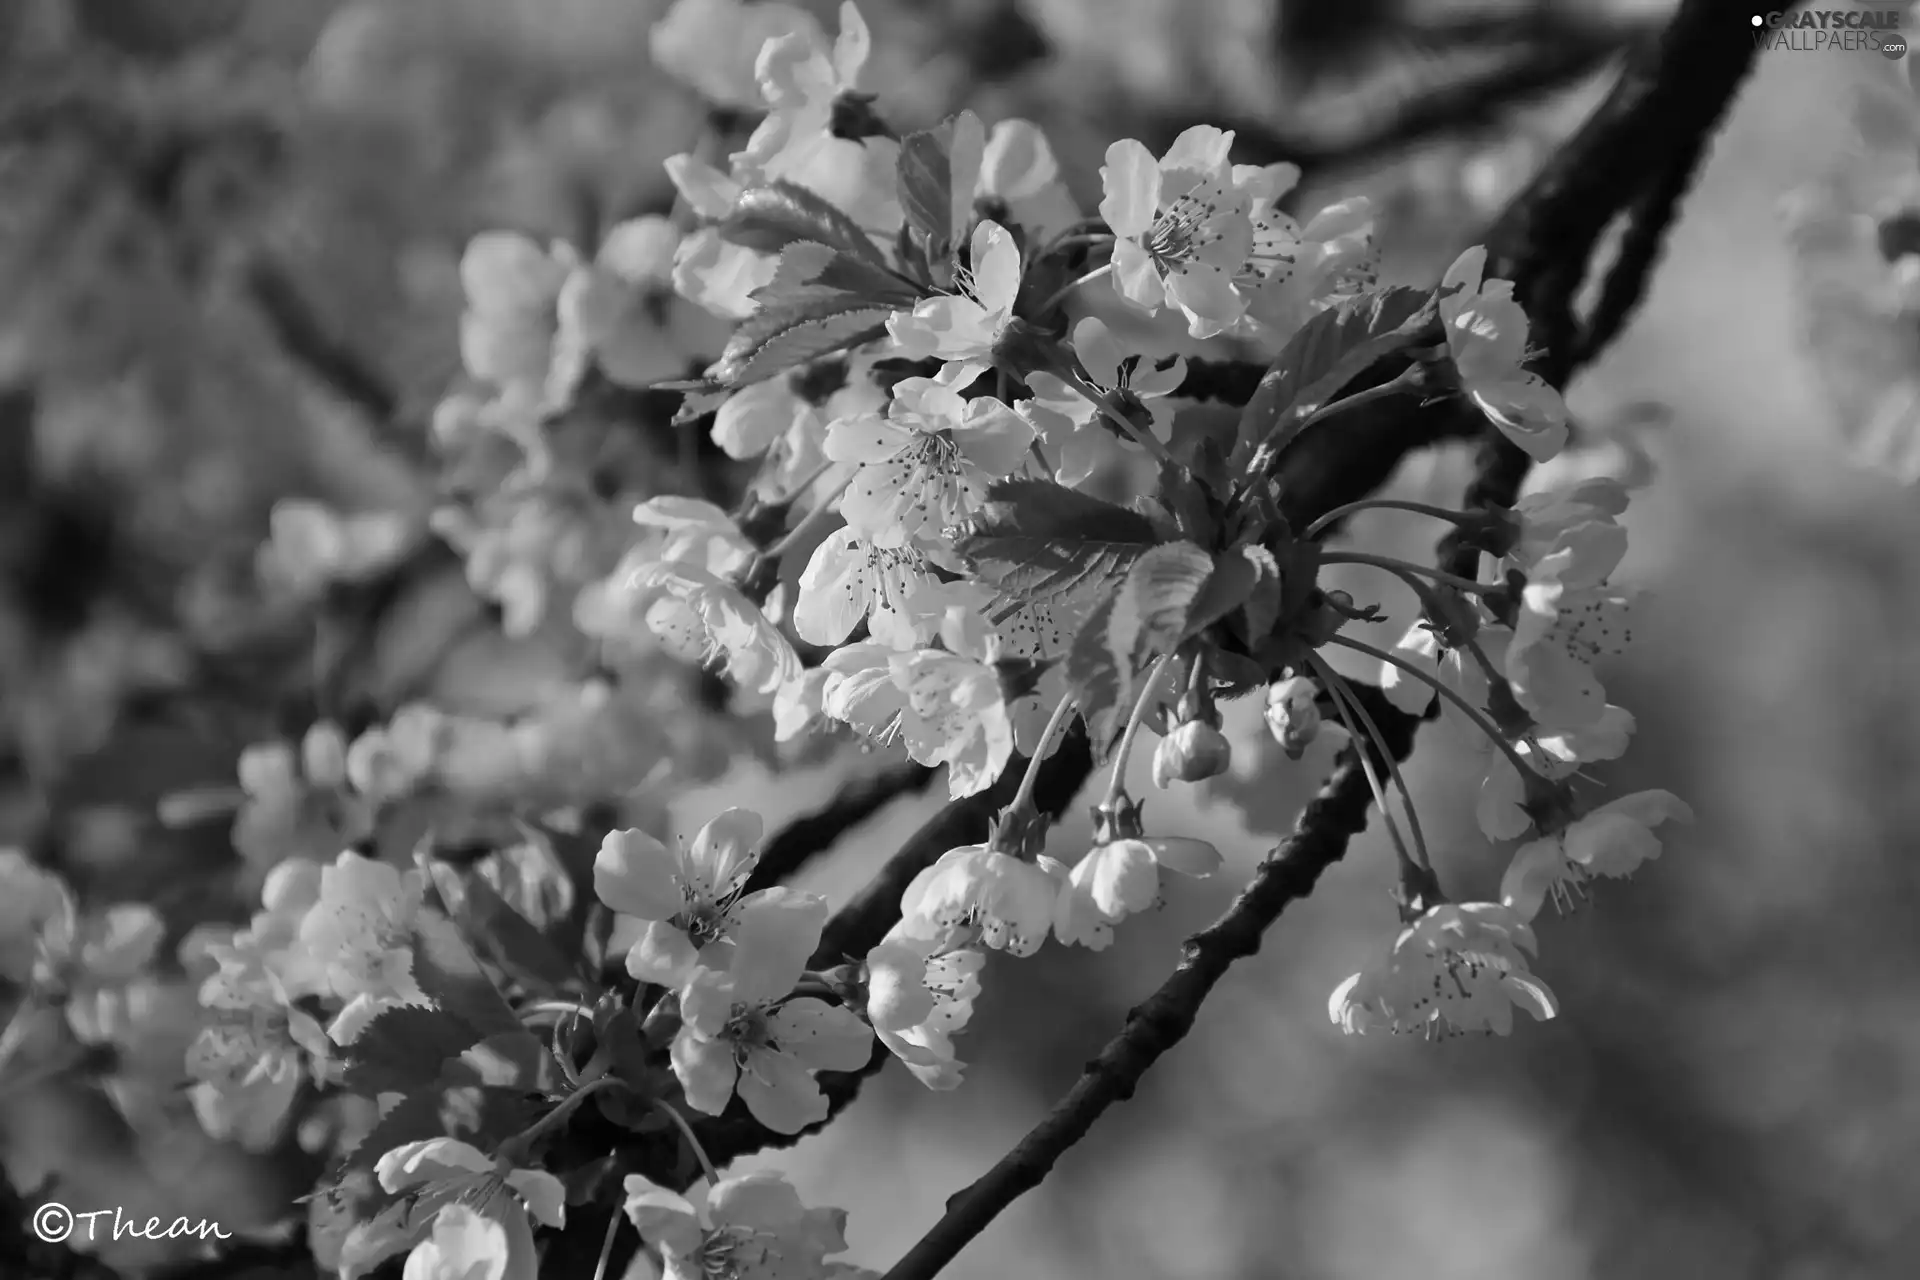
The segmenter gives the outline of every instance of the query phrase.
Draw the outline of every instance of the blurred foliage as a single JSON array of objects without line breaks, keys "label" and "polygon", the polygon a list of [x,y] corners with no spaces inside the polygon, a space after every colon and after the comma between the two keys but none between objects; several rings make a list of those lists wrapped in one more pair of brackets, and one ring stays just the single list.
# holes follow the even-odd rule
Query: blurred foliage
[{"label": "blurred foliage", "polygon": [[[1633,883],[1543,932],[1543,964],[1566,1013],[1505,1041],[1432,1046],[1343,1040],[1324,1022],[1324,993],[1393,926],[1388,902],[1338,870],[1207,1007],[1198,1033],[1127,1109],[960,1259],[951,1276],[1371,1277],[1390,1270],[1480,1280],[1896,1280],[1920,1268],[1920,1028],[1914,872],[1919,527],[1910,497],[1839,469],[1798,340],[1771,202],[1825,158],[1808,120],[1840,97],[1852,68],[1775,54],[1748,93],[1679,229],[1645,317],[1572,399],[1594,421],[1653,397],[1669,407],[1659,481],[1634,526],[1636,569],[1665,600],[1622,677],[1643,717],[1633,779],[1688,795],[1703,826]],[[306,494],[355,510],[426,508],[426,416],[457,370],[458,253],[468,235],[492,226],[588,241],[617,219],[673,205],[659,162],[708,136],[703,110],[647,63],[651,0],[11,0],[0,12],[0,839],[31,843],[82,887],[159,902],[175,929],[244,910],[225,827],[162,828],[161,795],[231,782],[241,746],[303,725],[316,711],[313,618],[262,597],[253,563],[275,501]],[[1590,69],[1650,16],[1645,5],[1224,0],[875,0],[876,90],[904,127],[960,106],[1042,122],[1084,194],[1111,137],[1167,137],[1197,118],[1243,121],[1245,145],[1312,158],[1307,179],[1382,199],[1390,271],[1429,276],[1518,185],[1592,100]],[[961,1094],[932,1099],[892,1071],[834,1128],[783,1157],[811,1197],[849,1206],[855,1257],[883,1264],[1041,1112],[1229,890],[1185,895],[1120,953],[1047,952],[988,1002],[970,1038],[977,1064]],[[268,1223],[309,1185],[313,1169],[237,1155],[184,1122],[133,1131],[96,1092],[56,1082],[5,1100],[5,1161],[19,1186],[57,1173],[65,1200]],[[1238,775],[1198,809],[1155,797],[1158,821],[1189,820],[1247,868],[1311,786],[1242,714]],[[506,660],[458,621],[480,611],[450,560],[422,570],[452,604],[424,655],[427,687],[466,697]],[[745,789],[771,817],[806,807],[831,775],[773,777],[752,766],[728,784],[669,797],[689,817]],[[1451,762],[1425,758],[1416,774],[1437,849],[1475,844]],[[928,811],[921,800],[891,810],[807,882],[842,889]],[[1407,492],[1457,493],[1465,459],[1448,455],[1408,468]]]}]

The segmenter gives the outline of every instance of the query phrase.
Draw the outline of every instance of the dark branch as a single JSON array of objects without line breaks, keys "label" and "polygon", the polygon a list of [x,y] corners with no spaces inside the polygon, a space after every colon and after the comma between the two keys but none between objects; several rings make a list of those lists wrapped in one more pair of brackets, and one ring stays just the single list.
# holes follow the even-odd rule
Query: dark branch
[{"label": "dark branch", "polygon": [[[1309,172],[1366,164],[1446,135],[1487,127],[1537,99],[1563,90],[1598,70],[1645,31],[1639,24],[1597,23],[1584,15],[1548,13],[1496,24],[1470,23],[1471,29],[1413,29],[1396,42],[1412,51],[1384,50],[1378,57],[1413,62],[1415,75],[1422,50],[1464,46],[1483,53],[1492,42],[1506,52],[1494,65],[1466,78],[1452,78],[1402,96],[1387,109],[1371,111],[1344,128],[1308,127],[1289,132],[1258,121],[1227,121],[1220,126],[1236,131],[1236,160],[1261,165],[1290,160]],[[1341,118],[1339,111],[1314,110],[1311,91],[1302,103],[1277,103],[1274,114],[1298,120]]]},{"label": "dark branch", "polygon": [[830,803],[791,822],[768,841],[746,886],[747,893],[776,885],[791,877],[814,858],[830,850],[847,832],[879,813],[897,799],[926,791],[936,773],[933,769],[909,761],[848,783]]},{"label": "dark branch", "polygon": [[[1728,6],[1720,0],[1684,0],[1666,32],[1628,65],[1602,104],[1507,209],[1488,234],[1488,276],[1511,279],[1544,354],[1535,369],[1556,387],[1563,387],[1615,337],[1643,292],[1662,237],[1708,145],[1758,52],[1752,40],[1727,38]],[[1469,508],[1510,507],[1516,501],[1531,464],[1525,453],[1489,429],[1465,501]],[[1573,306],[1606,229],[1631,209],[1635,215],[1590,324],[1583,327]],[[1470,573],[1477,553],[1451,542],[1442,542],[1442,562],[1451,572]]]},{"label": "dark branch", "polygon": [[[1596,113],[1499,220],[1489,237],[1490,274],[1513,280],[1530,317],[1543,324],[1548,353],[1540,371],[1558,388],[1599,348],[1581,340],[1572,305],[1600,237],[1615,216],[1642,199],[1649,159],[1674,197],[1652,215],[1663,226],[1686,182],[1673,176],[1674,165],[1697,161],[1753,59],[1752,41],[1728,38],[1722,0],[1686,0],[1662,39],[1632,62]],[[943,1219],[887,1273],[885,1280],[930,1280],[1018,1196],[1035,1187],[1109,1106],[1130,1096],[1144,1072],[1191,1029],[1201,1004],[1233,961],[1256,952],[1263,932],[1289,903],[1309,893],[1322,870],[1343,855],[1348,839],[1364,828],[1371,796],[1356,754],[1350,747],[1321,791],[1224,917],[1188,943],[1182,963],[1153,997],[1130,1013],[1126,1026],[1044,1121],[982,1178],[951,1199]],[[1489,429],[1469,503],[1512,505],[1525,478],[1530,459]],[[1370,709],[1396,758],[1409,753],[1416,721],[1374,697]],[[1622,255],[1623,268],[1645,272],[1655,254],[1637,246],[1633,265]],[[1441,544],[1447,560],[1465,553]]]},{"label": "dark branch", "polygon": [[[1243,892],[1216,922],[1186,942],[1181,963],[1155,993],[1129,1013],[1124,1030],[1109,1043],[1053,1111],[978,1181],[949,1199],[945,1216],[888,1272],[883,1280],[928,1280],[939,1272],[1011,1202],[1040,1183],[1063,1153],[1085,1136],[1095,1121],[1111,1105],[1129,1098],[1148,1069],[1191,1031],[1202,1003],[1233,963],[1258,952],[1264,932],[1290,904],[1310,895],[1321,873],[1344,855],[1350,839],[1365,829],[1372,795],[1357,753],[1350,744],[1314,800],[1302,812],[1291,835],[1271,851]],[[1404,759],[1411,749],[1415,720],[1397,715],[1381,724],[1395,759]],[[1377,719],[1391,708],[1376,690],[1359,690]]]}]

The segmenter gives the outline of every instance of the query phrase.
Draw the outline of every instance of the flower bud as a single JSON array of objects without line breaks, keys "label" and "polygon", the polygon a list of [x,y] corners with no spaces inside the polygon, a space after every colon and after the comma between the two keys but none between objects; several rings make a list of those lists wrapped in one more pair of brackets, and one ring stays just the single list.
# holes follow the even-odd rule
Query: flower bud
[{"label": "flower bud", "polygon": [[1196,782],[1220,775],[1228,769],[1231,757],[1230,744],[1218,728],[1196,718],[1180,725],[1158,744],[1153,763],[1153,775],[1156,786],[1165,789],[1173,781]]},{"label": "flower bud", "polygon": [[1322,720],[1317,702],[1318,688],[1311,679],[1303,676],[1294,676],[1268,686],[1265,719],[1270,731],[1289,759],[1298,761],[1317,736]]}]

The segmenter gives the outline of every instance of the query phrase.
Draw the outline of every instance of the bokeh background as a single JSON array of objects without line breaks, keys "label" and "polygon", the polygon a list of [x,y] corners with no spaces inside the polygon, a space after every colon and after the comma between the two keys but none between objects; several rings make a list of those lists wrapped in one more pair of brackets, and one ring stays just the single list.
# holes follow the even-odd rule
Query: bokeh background
[{"label": "bokeh background", "polygon": [[[1440,1045],[1342,1037],[1324,1013],[1329,989],[1391,941],[1390,856],[1373,830],[1221,988],[1188,1041],[949,1270],[952,1277],[1519,1280],[1888,1280],[1920,1274],[1920,564],[1920,499],[1846,454],[1843,405],[1870,371],[1831,365],[1804,297],[1807,265],[1777,212],[1791,192],[1823,192],[1843,214],[1877,214],[1857,117],[1860,86],[1886,77],[1871,53],[1765,53],[1677,223],[1645,307],[1619,343],[1569,394],[1594,436],[1633,439],[1657,473],[1633,504],[1627,576],[1654,594],[1609,688],[1641,718],[1634,749],[1606,780],[1679,791],[1699,814],[1659,861],[1542,929],[1538,970],[1563,998],[1563,1016],[1502,1039]],[[245,910],[225,826],[163,827],[162,795],[231,782],[240,745],[295,728],[282,704],[304,671],[311,618],[276,614],[253,582],[272,504],[302,494],[358,510],[420,510],[432,500],[425,418],[457,372],[458,254],[467,236],[494,226],[575,238],[612,218],[673,207],[659,161],[703,138],[705,109],[648,61],[654,0],[6,0],[0,26],[0,837],[48,852],[87,895],[156,901],[175,929]],[[1374,196],[1391,279],[1431,280],[1599,97],[1609,51],[1664,18],[1666,4],[1221,0],[867,0],[882,111],[908,129],[962,107],[1044,124],[1087,206],[1111,137],[1165,139],[1195,120],[1234,122],[1259,160],[1303,155],[1312,192]],[[1154,823],[1218,841],[1231,865],[1099,954],[1050,948],[990,991],[964,1043],[968,1085],[937,1096],[890,1069],[832,1129],[779,1156],[810,1200],[849,1207],[854,1259],[883,1269],[1051,1104],[1290,821],[1328,757],[1289,764],[1243,712],[1230,780],[1151,800]],[[272,1223],[314,1174],[303,1156],[250,1157],[175,1122],[130,1123],[116,1090],[161,1089],[134,1064],[104,1079],[31,1079],[0,1101],[6,1167],[18,1187],[57,1175],[65,1201]],[[1491,892],[1502,865],[1473,829],[1466,765],[1424,752],[1409,774],[1454,896]],[[773,817],[814,806],[850,767],[832,753],[795,772],[747,762],[700,787],[654,787],[683,827],[748,793]],[[516,657],[431,618],[400,646],[448,699],[475,698]],[[1509,65],[1548,83],[1402,141],[1386,126],[1407,102]],[[845,893],[938,802],[907,800],[861,830],[806,882]],[[1413,458],[1398,483],[1408,494],[1457,494],[1466,456]],[[1419,558],[1432,529],[1378,518],[1355,534]],[[129,1268],[165,1258],[131,1242],[107,1256]],[[377,371],[377,394],[341,385],[350,368]],[[164,1096],[136,1113],[179,1118]],[[1727,40],[1751,36],[1730,5]]]}]

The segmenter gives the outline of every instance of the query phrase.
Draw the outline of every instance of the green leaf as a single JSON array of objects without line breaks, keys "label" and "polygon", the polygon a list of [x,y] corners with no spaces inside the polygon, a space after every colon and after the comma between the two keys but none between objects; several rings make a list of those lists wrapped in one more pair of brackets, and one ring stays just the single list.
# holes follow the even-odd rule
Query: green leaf
[{"label": "green leaf", "polygon": [[1243,553],[1250,551],[1265,554],[1263,548],[1252,544],[1221,553],[1215,560],[1204,584],[1190,607],[1187,622],[1187,634],[1196,634],[1237,610],[1247,602],[1260,580],[1261,569]]},{"label": "green leaf", "polygon": [[1162,542],[1161,534],[1147,516],[1047,481],[1021,479],[995,484],[956,547],[982,580],[993,585],[1017,604],[1045,602],[1121,575],[1145,550]]},{"label": "green leaf", "polygon": [[405,1093],[434,1084],[440,1077],[443,1065],[479,1042],[482,1034],[464,1020],[442,1009],[415,1005],[398,1005],[379,1012],[340,1054],[344,1064],[342,1083],[347,1089],[370,1096],[388,1092]]},{"label": "green leaf", "polygon": [[965,231],[972,212],[973,193],[983,158],[986,131],[977,116],[964,111],[933,128],[908,135],[902,142],[896,169],[907,226],[916,233],[932,258],[946,258]]},{"label": "green leaf", "polygon": [[753,293],[758,310],[738,326],[708,377],[715,388],[736,388],[770,378],[820,356],[857,346],[883,334],[888,317],[895,311],[910,308],[923,296],[917,287],[876,264],[842,253],[825,244],[801,241],[783,250],[773,280]]},{"label": "green leaf", "polygon": [[335,1214],[353,1221],[340,1250],[339,1268],[343,1277],[365,1275],[383,1260],[406,1250],[423,1236],[446,1197],[435,1193],[398,1195],[383,1191],[366,1176],[384,1154],[407,1143],[448,1136],[489,1153],[536,1121],[545,1107],[537,1100],[516,1090],[454,1085],[406,1095],[386,1113],[348,1155],[330,1183],[319,1194]]},{"label": "green leaf", "polygon": [[785,180],[776,180],[765,186],[750,188],[742,192],[725,218],[718,225],[723,240],[765,253],[776,253],[797,242],[816,242],[883,266],[885,259],[870,237],[843,211],[810,190]]},{"label": "green leaf", "polygon": [[1069,651],[1066,666],[1067,677],[1078,708],[1086,722],[1095,763],[1106,761],[1124,724],[1124,717],[1131,708],[1122,706],[1123,677],[1108,642],[1108,628],[1112,619],[1114,597],[1103,598],[1083,621]]},{"label": "green leaf", "polygon": [[1130,675],[1156,656],[1172,651],[1190,633],[1194,608],[1213,572],[1214,560],[1210,554],[1192,543],[1180,542],[1152,548],[1137,557],[1115,597],[1106,641],[1122,676],[1123,694],[1131,684]]},{"label": "green leaf", "polygon": [[550,991],[568,987],[579,977],[564,955],[527,919],[506,902],[484,876],[471,872],[465,873],[443,861],[427,859],[426,868],[449,912],[461,927],[464,937],[510,976],[530,986]]},{"label": "green leaf", "polygon": [[910,134],[902,139],[897,166],[901,204],[909,226],[936,247],[949,239],[952,195],[952,174],[951,145],[954,123],[950,120],[933,128]]},{"label": "green leaf", "polygon": [[1239,420],[1236,461],[1275,456],[1301,421],[1393,351],[1418,344],[1428,328],[1436,330],[1428,340],[1438,341],[1436,296],[1429,290],[1393,285],[1316,314],[1287,342],[1261,379]]},{"label": "green leaf", "polygon": [[471,1024],[483,1036],[520,1030],[520,1022],[482,967],[453,920],[437,911],[424,908],[416,918],[414,929],[414,976],[420,988],[440,1007]]},{"label": "green leaf", "polygon": [[1282,606],[1282,576],[1277,560],[1267,548],[1256,544],[1240,548],[1239,553],[1255,572],[1255,579],[1247,594],[1241,614],[1241,637],[1249,649],[1257,649],[1277,626]]}]

